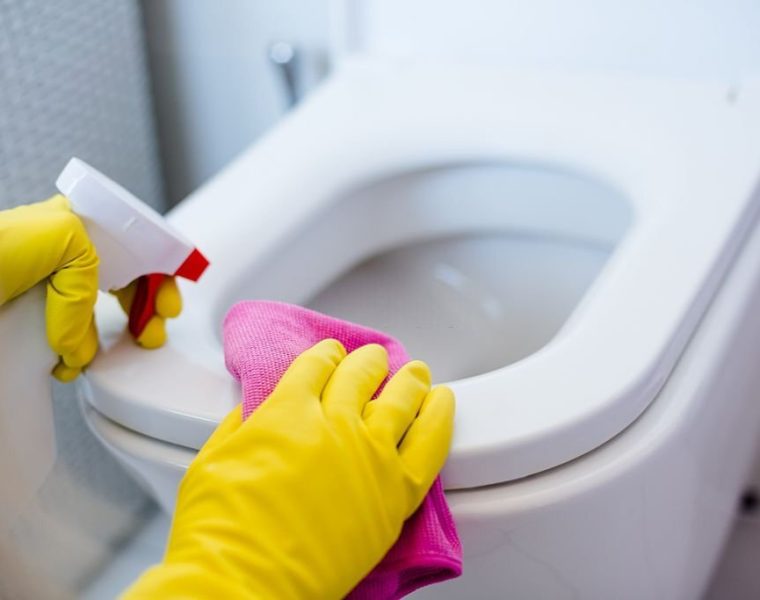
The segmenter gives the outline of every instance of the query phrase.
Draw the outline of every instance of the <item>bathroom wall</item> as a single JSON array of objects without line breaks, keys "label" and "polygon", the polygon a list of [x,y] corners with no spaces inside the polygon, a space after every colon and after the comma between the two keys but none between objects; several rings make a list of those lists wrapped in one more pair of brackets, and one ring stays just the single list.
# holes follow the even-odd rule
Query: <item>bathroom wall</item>
[{"label": "bathroom wall", "polygon": [[169,199],[174,204],[215,173],[260,135],[285,113],[287,106],[280,79],[267,59],[268,46],[274,41],[285,40],[296,45],[298,53],[297,64],[299,91],[305,94],[326,72],[327,0],[300,1],[296,0],[224,0],[217,2],[188,2],[181,0],[143,0],[161,137],[163,161]]},{"label": "bathroom wall", "polygon": [[180,0],[143,0],[162,144],[162,154],[169,200],[174,204],[212,175],[280,118],[286,109],[281,83],[266,57],[269,43],[281,39],[296,43],[301,53],[300,74],[302,91],[309,90],[327,71],[330,25],[328,8],[347,8],[346,14],[358,24],[359,46],[406,59],[409,55],[481,60],[519,66],[564,69],[594,69],[642,72],[666,75],[738,78],[748,72],[757,72],[760,61],[760,4],[753,0],[646,0],[624,3],[606,3],[595,0],[531,0],[486,0],[441,2],[437,0],[277,0],[221,0],[217,2],[184,2]]},{"label": "bathroom wall", "polygon": [[105,3],[94,0],[58,0],[52,3],[41,0],[0,0],[0,206],[5,207],[44,198],[54,193],[55,178],[71,156],[78,156],[130,188],[139,197],[159,208],[164,203],[162,183],[157,156],[154,122],[143,48],[144,44],[138,0],[115,0]]},{"label": "bathroom wall", "polygon": [[[457,60],[474,60],[511,65],[569,70],[594,69],[694,77],[740,78],[749,73],[760,74],[760,4],[755,0],[638,0],[634,2],[605,2],[598,0],[530,0],[473,0],[467,3],[430,0],[361,0],[365,10],[354,10],[350,15],[359,25],[359,46],[394,56],[446,57]],[[360,6],[355,0],[335,0],[345,5]]]},{"label": "bathroom wall", "polygon": [[[43,199],[55,193],[54,180],[69,158],[77,155],[110,175],[157,208],[164,204],[138,0],[24,0],[0,0],[0,209]],[[42,408],[52,414],[55,441],[28,436],[5,448],[0,463],[0,568],[0,599],[75,598],[87,581],[112,557],[124,539],[138,529],[153,505],[88,431],[78,413],[74,385],[55,385],[53,404]],[[28,473],[43,447],[53,448],[52,466],[20,510],[10,500],[23,486],[17,474]],[[24,404],[39,398],[31,397],[1,398],[2,432],[14,427],[12,421],[39,409]],[[14,344],[13,339],[0,339],[0,344]]]}]

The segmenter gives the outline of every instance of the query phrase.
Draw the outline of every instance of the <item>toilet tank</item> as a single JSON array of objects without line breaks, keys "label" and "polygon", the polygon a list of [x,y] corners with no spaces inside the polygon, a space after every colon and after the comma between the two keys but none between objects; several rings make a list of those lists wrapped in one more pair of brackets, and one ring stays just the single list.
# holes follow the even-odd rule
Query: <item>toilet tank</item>
[{"label": "toilet tank", "polygon": [[756,0],[643,0],[635,2],[601,2],[597,0],[530,0],[332,0],[332,55],[338,62],[349,55],[366,54],[400,60],[452,61],[503,65],[507,67],[573,70],[602,70],[641,73],[659,76],[694,77],[732,81],[760,74],[760,5]]}]

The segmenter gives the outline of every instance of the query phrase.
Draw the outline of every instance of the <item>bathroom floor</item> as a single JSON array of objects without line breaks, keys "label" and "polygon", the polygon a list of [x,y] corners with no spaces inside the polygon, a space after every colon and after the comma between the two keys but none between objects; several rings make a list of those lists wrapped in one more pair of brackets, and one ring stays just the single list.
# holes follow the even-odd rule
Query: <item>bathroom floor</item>
[{"label": "bathroom floor", "polygon": [[[709,590],[702,600],[757,600],[760,596],[760,519],[752,518],[738,518],[724,555]],[[165,540],[169,531],[170,521],[164,514],[155,516],[127,545],[119,555],[88,588],[81,600],[103,600],[117,597],[144,570],[161,559]]]},{"label": "bathroom floor", "polygon": [[90,584],[83,594],[80,600],[103,600],[115,598],[129,586],[147,567],[160,561],[162,557],[165,543],[169,531],[170,523],[169,517],[159,512],[124,548],[103,572],[94,580]]},{"label": "bathroom floor", "polygon": [[760,597],[760,519],[755,518],[738,517],[722,559],[713,578],[711,586],[703,600],[755,600]]}]

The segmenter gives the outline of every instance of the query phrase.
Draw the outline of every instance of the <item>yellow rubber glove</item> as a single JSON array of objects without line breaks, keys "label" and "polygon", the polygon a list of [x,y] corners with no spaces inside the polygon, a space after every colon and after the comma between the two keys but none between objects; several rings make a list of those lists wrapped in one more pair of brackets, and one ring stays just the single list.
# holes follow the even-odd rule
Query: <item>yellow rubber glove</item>
[{"label": "yellow rubber glove", "polygon": [[430,375],[426,364],[415,360],[398,371],[376,401],[368,402],[387,373],[387,353],[380,345],[366,345],[347,356],[340,342],[326,339],[297,357],[261,408],[242,424],[239,406],[227,416],[193,461],[180,486],[173,525],[163,562],[147,571],[125,594],[123,599],[184,598],[320,599],[343,598],[383,557],[400,535],[403,522],[416,510],[443,465],[448,452],[453,427],[454,397],[447,387],[430,388]]},{"label": "yellow rubber glove", "polygon": [[[175,318],[180,314],[182,307],[181,296],[174,277],[167,276],[161,284],[157,293],[154,309],[155,313],[151,318],[140,335],[135,338],[136,342],[143,347],[150,349],[158,348],[166,342],[166,330],[165,321],[169,318]],[[117,298],[125,313],[129,314],[140,277],[124,288],[112,292]]]},{"label": "yellow rubber glove", "polygon": [[[93,311],[97,295],[97,280],[98,260],[96,252],[81,221],[71,210],[68,200],[63,195],[57,195],[45,201],[0,212],[0,305],[18,296],[47,278],[46,327],[48,342],[59,358],[52,374],[58,379],[65,382],[73,380],[94,357],[98,343]],[[168,278],[159,291],[156,303],[157,316],[152,319],[137,341],[147,347],[158,347],[165,341],[164,318],[178,315],[181,308],[181,300],[173,278]],[[130,289],[134,289],[135,282],[118,293],[120,302],[127,312],[131,303]]]},{"label": "yellow rubber glove", "polygon": [[98,258],[81,221],[71,212],[67,198],[57,195],[49,200],[0,212],[0,306],[47,278],[46,327],[48,342],[60,359],[52,372],[61,381],[70,381],[92,360],[97,349],[97,335],[92,311],[97,297],[97,280]]}]

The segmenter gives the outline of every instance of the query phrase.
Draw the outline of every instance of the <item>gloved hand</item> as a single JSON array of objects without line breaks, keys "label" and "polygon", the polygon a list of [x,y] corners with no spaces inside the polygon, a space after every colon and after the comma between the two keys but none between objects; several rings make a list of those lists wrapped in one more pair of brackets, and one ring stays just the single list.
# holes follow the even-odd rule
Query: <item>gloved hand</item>
[{"label": "gloved hand", "polygon": [[93,359],[97,348],[97,336],[93,315],[93,309],[97,295],[97,276],[98,258],[81,222],[71,211],[67,200],[60,194],[46,201],[0,212],[0,305],[22,293],[47,278],[46,326],[48,342],[60,359],[52,372],[61,381],[70,381]]},{"label": "gloved hand", "polygon": [[[165,320],[169,318],[175,318],[180,314],[182,306],[181,296],[174,277],[170,276],[165,276],[158,289],[152,316],[141,333],[133,339],[143,347],[150,349],[158,348],[164,344],[166,340]],[[117,298],[124,312],[129,316],[135,294],[141,281],[145,276],[135,280],[124,288],[112,292]]]},{"label": "gloved hand", "polygon": [[172,529],[163,562],[147,571],[122,597],[129,600],[153,598],[199,598],[318,599],[343,598],[383,557],[400,535],[403,523],[420,504],[445,461],[453,431],[454,394],[446,387],[430,388],[430,372],[425,364],[415,360],[398,371],[375,401],[369,401],[387,373],[387,352],[379,345],[367,345],[347,355],[341,343],[326,339],[300,355],[291,365],[267,400],[242,424],[240,406],[231,412],[209,439],[190,466],[180,486]]},{"label": "gloved hand", "polygon": [[[97,334],[92,311],[97,297],[97,281],[98,258],[81,221],[71,210],[68,200],[63,195],[57,195],[45,201],[0,212],[0,305],[18,296],[41,281],[47,279],[46,325],[48,342],[59,358],[52,375],[64,382],[73,380],[95,355],[97,348]],[[151,321],[137,341],[148,347],[155,347],[162,344],[165,337],[162,319],[179,313],[181,302],[172,278],[160,290],[156,304],[158,316]],[[120,294],[119,300],[128,312],[131,301],[128,290]]]}]

